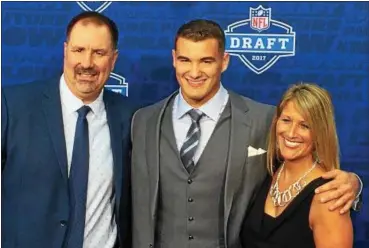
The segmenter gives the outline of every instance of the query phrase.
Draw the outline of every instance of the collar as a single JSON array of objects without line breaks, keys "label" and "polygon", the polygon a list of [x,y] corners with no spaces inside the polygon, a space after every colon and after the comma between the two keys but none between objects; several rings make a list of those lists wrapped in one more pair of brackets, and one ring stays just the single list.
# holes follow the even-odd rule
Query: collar
[{"label": "collar", "polygon": [[94,115],[99,116],[103,114],[105,108],[103,98],[103,89],[96,100],[88,104],[84,104],[82,100],[77,97],[72,93],[67,85],[63,74],[60,79],[60,93],[61,101],[62,103],[65,108],[67,114],[70,114],[75,112],[80,108],[85,105],[89,106],[91,109]]},{"label": "collar", "polygon": [[[228,93],[226,89],[220,83],[220,87],[215,95],[208,101],[205,104],[198,108],[201,111],[208,117],[215,121],[217,121],[222,111],[224,106],[228,100]],[[190,110],[194,108],[188,104],[183,97],[181,89],[180,88],[179,94],[178,94],[174,103],[175,115],[175,119],[180,119]]]}]

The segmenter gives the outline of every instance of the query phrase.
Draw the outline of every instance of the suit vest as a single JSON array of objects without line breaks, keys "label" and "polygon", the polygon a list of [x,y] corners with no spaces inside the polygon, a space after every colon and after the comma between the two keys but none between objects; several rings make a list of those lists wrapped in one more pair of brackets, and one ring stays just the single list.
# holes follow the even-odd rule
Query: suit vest
[{"label": "suit vest", "polygon": [[156,232],[156,238],[155,247],[166,248],[209,248],[224,247],[224,186],[229,148],[231,118],[231,112],[230,101],[226,106],[217,123],[212,134],[201,155],[192,174],[188,173],[181,161],[174,134],[172,118],[173,99],[169,104],[164,113],[160,129],[161,133],[160,138],[160,168],[158,212]]}]

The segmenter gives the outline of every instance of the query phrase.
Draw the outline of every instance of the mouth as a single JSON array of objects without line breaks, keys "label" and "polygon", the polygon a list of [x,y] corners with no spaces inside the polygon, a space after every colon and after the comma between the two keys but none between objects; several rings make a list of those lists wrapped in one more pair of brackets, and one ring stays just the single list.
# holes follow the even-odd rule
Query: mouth
[{"label": "mouth", "polygon": [[284,144],[286,147],[291,148],[295,148],[299,146],[299,145],[303,143],[304,142],[301,142],[291,141],[285,138],[283,138]]},{"label": "mouth", "polygon": [[192,79],[188,79],[186,78],[187,83],[192,87],[194,88],[198,88],[204,85],[206,81],[206,79],[198,79],[194,80]]},{"label": "mouth", "polygon": [[78,78],[79,79],[83,81],[83,80],[87,80],[88,81],[94,79],[96,79],[94,78],[98,75],[97,74],[96,72],[89,73],[85,72],[77,72],[76,75]]}]

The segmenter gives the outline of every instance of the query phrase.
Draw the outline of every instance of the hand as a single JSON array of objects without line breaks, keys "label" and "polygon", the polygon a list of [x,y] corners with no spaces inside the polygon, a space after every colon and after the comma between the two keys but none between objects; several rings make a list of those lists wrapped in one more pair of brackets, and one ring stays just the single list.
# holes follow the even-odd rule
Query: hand
[{"label": "hand", "polygon": [[326,179],[333,179],[333,180],[321,186],[314,191],[318,194],[325,192],[321,197],[320,200],[323,203],[334,200],[336,201],[330,205],[328,209],[332,211],[340,207],[341,207],[340,214],[343,214],[350,210],[351,207],[359,189],[359,184],[358,179],[353,173],[349,173],[341,170],[336,169],[325,173],[321,176]]}]

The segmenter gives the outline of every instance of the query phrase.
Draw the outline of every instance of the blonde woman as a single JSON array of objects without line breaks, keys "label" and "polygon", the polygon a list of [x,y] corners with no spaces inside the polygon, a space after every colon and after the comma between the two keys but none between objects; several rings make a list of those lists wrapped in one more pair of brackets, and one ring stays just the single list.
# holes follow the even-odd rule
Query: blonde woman
[{"label": "blonde woman", "polygon": [[304,83],[294,85],[287,90],[277,108],[272,124],[268,143],[267,164],[270,175],[262,185],[245,219],[241,235],[243,246],[247,248],[260,247],[291,247],[308,248],[312,247],[323,248],[348,248],[353,246],[353,233],[351,219],[349,213],[341,215],[338,210],[329,212],[328,206],[318,201],[318,196],[314,195],[314,190],[329,181],[321,177],[325,172],[339,168],[339,151],[332,104],[328,92],[317,85]]}]

